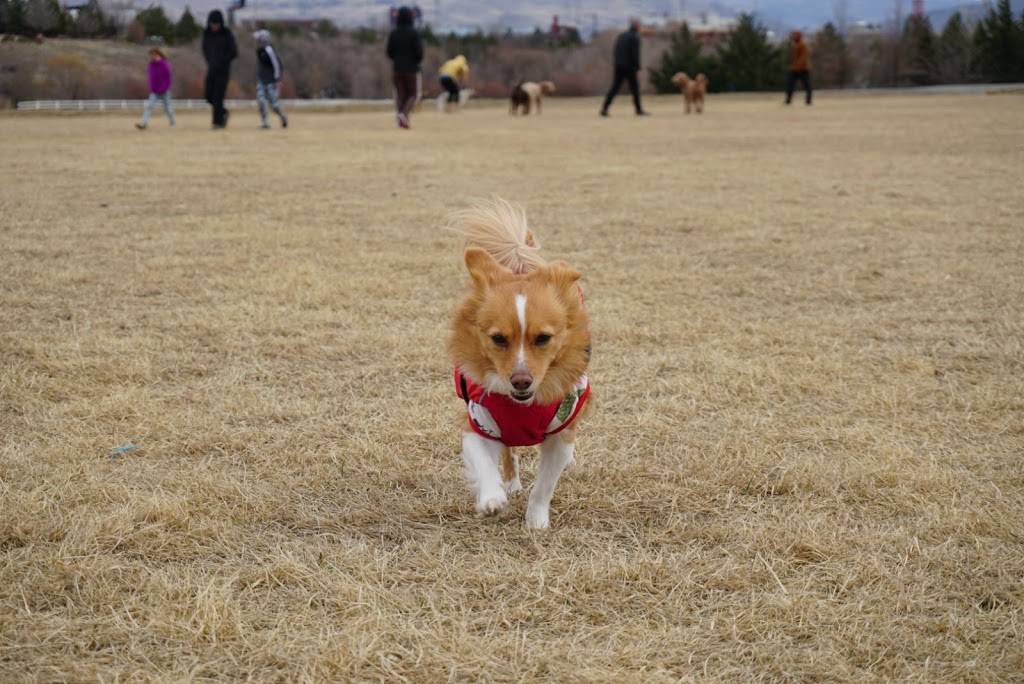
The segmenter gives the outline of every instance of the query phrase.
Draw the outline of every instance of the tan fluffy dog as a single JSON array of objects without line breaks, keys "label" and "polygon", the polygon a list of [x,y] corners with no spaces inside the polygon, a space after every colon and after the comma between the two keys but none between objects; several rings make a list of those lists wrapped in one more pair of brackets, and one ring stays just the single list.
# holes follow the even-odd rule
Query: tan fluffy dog
[{"label": "tan fluffy dog", "polygon": [[698,114],[703,113],[705,97],[707,91],[708,79],[703,73],[697,75],[696,79],[690,79],[688,75],[683,72],[679,72],[672,77],[672,83],[678,86],[685,100],[685,111],[687,114],[691,113],[691,107],[695,109]]},{"label": "tan fluffy dog", "polygon": [[539,115],[542,110],[542,100],[544,95],[549,95],[555,92],[556,89],[554,83],[550,81],[543,81],[539,83],[533,82],[523,82],[517,88],[525,99],[525,105],[522,106],[524,115],[534,111]]}]

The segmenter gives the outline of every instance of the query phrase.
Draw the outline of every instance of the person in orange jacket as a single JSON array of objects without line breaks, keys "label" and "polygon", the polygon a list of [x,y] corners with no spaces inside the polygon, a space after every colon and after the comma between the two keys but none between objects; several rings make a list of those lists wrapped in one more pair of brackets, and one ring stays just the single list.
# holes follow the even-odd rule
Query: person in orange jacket
[{"label": "person in orange jacket", "polygon": [[806,105],[812,105],[812,88],[810,80],[809,50],[799,29],[791,32],[791,60],[786,83],[786,97],[785,104],[790,105],[797,81],[801,82],[806,92]]}]

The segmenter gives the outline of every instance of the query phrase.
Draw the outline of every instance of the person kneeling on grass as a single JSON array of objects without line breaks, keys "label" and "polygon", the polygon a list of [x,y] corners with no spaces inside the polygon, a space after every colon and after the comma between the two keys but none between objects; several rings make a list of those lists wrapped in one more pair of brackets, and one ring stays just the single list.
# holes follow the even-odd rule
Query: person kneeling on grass
[{"label": "person kneeling on grass", "polygon": [[164,110],[168,117],[170,126],[175,126],[175,119],[170,99],[170,89],[172,81],[172,73],[170,65],[165,55],[159,48],[154,47],[149,50],[148,78],[150,90],[150,94],[144,110],[141,122],[135,124],[140,131],[146,129],[153,110],[158,100],[162,102]]},{"label": "person kneeling on grass", "polygon": [[257,99],[262,129],[270,128],[267,119],[267,101],[270,107],[279,117],[283,128],[288,127],[288,120],[280,105],[278,85],[282,77],[283,69],[279,58],[271,43],[271,36],[268,30],[259,30],[252,34],[258,45],[257,54]]},{"label": "person kneeling on grass", "polygon": [[444,63],[439,71],[439,82],[448,95],[445,111],[452,112],[460,103],[460,90],[467,82],[470,70],[467,59],[463,55],[459,55]]}]

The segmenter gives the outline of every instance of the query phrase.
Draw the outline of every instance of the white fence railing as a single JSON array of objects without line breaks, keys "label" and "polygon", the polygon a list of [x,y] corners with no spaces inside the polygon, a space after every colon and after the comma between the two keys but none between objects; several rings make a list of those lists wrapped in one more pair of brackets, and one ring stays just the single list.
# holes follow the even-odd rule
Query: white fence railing
[{"label": "white fence railing", "polygon": [[[975,94],[1005,92],[1024,92],[1024,83],[1010,84],[990,84],[946,85],[906,88],[884,88],[833,90],[818,91],[832,95],[950,94]],[[147,102],[143,99],[102,99],[98,100],[42,100],[22,101],[17,103],[17,111],[96,111],[141,110]],[[282,101],[287,109],[328,109],[392,107],[394,103],[389,99],[287,99]],[[172,99],[172,105],[177,110],[206,110],[210,105],[203,99]],[[225,102],[227,108],[252,109],[257,107],[256,99],[232,99]]]},{"label": "white fence railing", "polygon": [[[144,108],[147,100],[141,99],[105,99],[103,100],[42,100],[22,101],[17,103],[17,111],[99,111],[140,110]],[[393,107],[392,100],[358,99],[284,99],[283,103],[286,108],[295,109],[334,109],[356,107]],[[172,107],[177,110],[206,110],[210,105],[203,99],[172,99]],[[253,109],[257,107],[257,100],[241,99],[225,100],[225,107],[240,109]]]}]

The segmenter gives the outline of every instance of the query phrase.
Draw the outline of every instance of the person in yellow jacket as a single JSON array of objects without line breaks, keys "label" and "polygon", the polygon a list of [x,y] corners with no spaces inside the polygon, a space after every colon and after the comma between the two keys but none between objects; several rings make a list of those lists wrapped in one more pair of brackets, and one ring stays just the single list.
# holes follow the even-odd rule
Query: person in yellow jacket
[{"label": "person in yellow jacket", "polygon": [[446,111],[451,111],[453,107],[458,105],[460,101],[460,91],[465,85],[468,80],[470,70],[468,62],[465,56],[460,54],[444,63],[439,70],[439,81],[442,87],[448,93]]}]

